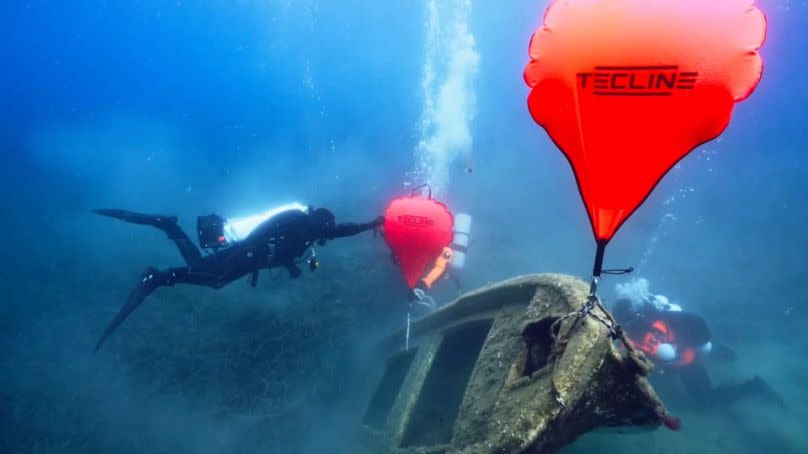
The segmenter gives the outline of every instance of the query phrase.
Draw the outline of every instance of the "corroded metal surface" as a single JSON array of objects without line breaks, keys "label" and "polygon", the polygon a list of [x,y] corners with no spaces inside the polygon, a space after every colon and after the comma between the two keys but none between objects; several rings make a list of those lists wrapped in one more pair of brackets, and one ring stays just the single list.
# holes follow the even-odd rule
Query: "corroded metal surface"
[{"label": "corroded metal surface", "polygon": [[[413,323],[411,331],[411,346],[415,354],[409,367],[399,372],[405,375],[389,409],[381,413],[385,419],[381,430],[374,432],[377,449],[398,454],[433,453],[494,453],[552,452],[586,432],[602,426],[631,426],[659,427],[662,405],[639,370],[624,359],[605,326],[591,317],[566,319],[556,327],[565,343],[555,343],[551,329],[555,320],[581,308],[587,296],[588,284],[571,276],[546,274],[517,277],[473,291]],[[403,332],[390,338],[387,347],[391,354],[399,354],[403,343]]]}]

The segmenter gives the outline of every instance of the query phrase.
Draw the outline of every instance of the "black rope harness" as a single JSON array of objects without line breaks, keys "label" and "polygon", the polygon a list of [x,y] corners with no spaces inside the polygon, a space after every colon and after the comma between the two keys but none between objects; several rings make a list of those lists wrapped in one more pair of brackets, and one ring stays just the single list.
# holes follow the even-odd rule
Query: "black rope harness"
[{"label": "black rope harness", "polygon": [[[551,357],[556,360],[563,354],[570,336],[580,321],[589,316],[606,327],[610,340],[619,340],[626,350],[629,363],[639,375],[644,376],[651,372],[652,366],[638,349],[632,343],[620,325],[606,309],[597,294],[597,288],[601,274],[614,275],[629,274],[634,268],[602,270],[602,265],[605,243],[599,242],[589,294],[581,308],[560,317],[551,325],[550,332],[553,342]],[[560,394],[553,377],[551,383],[555,399],[564,410],[566,407],[566,403]],[[569,319],[574,319],[571,326],[562,334],[561,329],[562,322]]]}]

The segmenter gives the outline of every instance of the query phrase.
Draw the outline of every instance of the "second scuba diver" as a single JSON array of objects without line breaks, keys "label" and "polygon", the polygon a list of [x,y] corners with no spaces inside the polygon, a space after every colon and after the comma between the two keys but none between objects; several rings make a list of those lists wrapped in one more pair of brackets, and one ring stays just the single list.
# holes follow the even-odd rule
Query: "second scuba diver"
[{"label": "second scuba diver", "polygon": [[412,291],[410,297],[419,303],[432,309],[436,306],[435,300],[426,292],[432,289],[438,280],[451,278],[459,291],[460,283],[458,273],[464,268],[467,254],[470,243],[470,234],[472,219],[470,215],[465,213],[458,213],[454,218],[453,239],[451,244],[443,248],[442,252],[432,263],[426,274],[417,282],[416,286]]},{"label": "second scuba diver", "polygon": [[[291,278],[298,278],[302,274],[298,264],[306,262],[312,271],[319,266],[314,253],[313,244],[325,245],[326,240],[356,235],[368,230],[376,230],[382,226],[384,218],[378,217],[367,223],[348,223],[336,224],[334,213],[324,208],[315,209],[295,203],[269,210],[260,214],[243,218],[228,220],[214,214],[198,217],[197,225],[200,245],[206,249],[212,249],[213,253],[204,256],[183,230],[178,226],[176,217],[144,214],[117,209],[104,209],[92,210],[98,214],[136,224],[147,225],[160,229],[174,242],[185,261],[186,265],[162,270],[149,267],[118,313],[105,329],[96,346],[96,351],[112,333],[153,291],[162,286],[172,286],[177,283],[221,288],[238,279],[248,275],[252,286],[256,286],[259,270],[282,267],[289,272]],[[308,260],[301,258],[307,251],[311,251]]]},{"label": "second scuba diver", "polygon": [[733,384],[713,385],[704,364],[704,360],[709,357],[732,359],[736,356],[729,348],[720,345],[714,346],[711,340],[711,333],[704,319],[697,314],[683,310],[679,305],[670,303],[666,296],[649,294],[636,297],[623,297],[615,302],[614,315],[636,347],[645,353],[657,367],[668,373],[673,373],[679,377],[686,390],[694,399],[703,404],[723,406],[747,397],[758,396],[768,399],[785,408],[785,403],[781,396],[775,391],[759,376]]}]

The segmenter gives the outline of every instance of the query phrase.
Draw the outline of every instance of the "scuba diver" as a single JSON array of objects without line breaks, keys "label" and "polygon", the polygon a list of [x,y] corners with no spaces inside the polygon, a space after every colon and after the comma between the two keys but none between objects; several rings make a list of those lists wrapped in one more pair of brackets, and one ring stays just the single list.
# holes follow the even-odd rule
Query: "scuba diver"
[{"label": "scuba diver", "polygon": [[417,283],[410,296],[417,302],[432,309],[436,307],[434,299],[425,292],[432,289],[438,280],[451,278],[459,291],[460,285],[458,273],[464,268],[466,257],[470,243],[470,232],[472,219],[470,215],[463,213],[459,213],[454,216],[453,239],[451,244],[443,248],[441,253],[431,265],[428,271]]},{"label": "scuba diver", "polygon": [[623,297],[615,301],[614,315],[636,347],[647,355],[657,367],[666,372],[672,372],[679,377],[687,392],[700,403],[719,406],[727,405],[744,398],[754,396],[764,397],[782,407],[786,407],[785,400],[759,376],[734,384],[713,386],[704,364],[706,358],[733,360],[736,354],[727,347],[719,345],[714,346],[711,340],[711,333],[705,320],[697,314],[683,310],[681,306],[669,302],[668,298],[663,295],[645,294],[640,299]]},{"label": "scuba diver", "polygon": [[[296,203],[275,208],[253,216],[235,219],[225,219],[215,214],[197,217],[198,236],[200,247],[214,251],[204,256],[178,224],[175,216],[150,215],[115,209],[96,209],[94,213],[136,224],[147,225],[160,229],[175,243],[186,264],[182,266],[161,270],[151,267],[147,268],[136,288],[129,295],[126,302],[104,331],[96,346],[96,351],[120,324],[157,288],[177,284],[201,285],[219,289],[239,278],[249,275],[249,283],[255,288],[260,269],[285,268],[293,280],[302,274],[298,264],[305,262],[312,272],[319,267],[313,244],[324,245],[327,240],[356,235],[368,230],[376,231],[383,225],[383,217],[378,217],[367,223],[348,223],[336,224],[334,213],[324,208],[315,209]],[[300,258],[309,250],[308,258]]]}]

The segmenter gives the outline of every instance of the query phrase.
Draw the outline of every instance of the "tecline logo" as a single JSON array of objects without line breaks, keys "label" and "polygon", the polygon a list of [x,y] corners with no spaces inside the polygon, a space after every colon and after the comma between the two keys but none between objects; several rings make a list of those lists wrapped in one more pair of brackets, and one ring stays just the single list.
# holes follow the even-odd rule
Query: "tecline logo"
[{"label": "tecline logo", "polygon": [[402,215],[398,216],[398,220],[403,224],[412,227],[427,227],[433,225],[434,221],[431,219],[426,217],[413,215]]},{"label": "tecline logo", "polygon": [[577,73],[577,79],[581,89],[592,90],[593,94],[599,96],[671,96],[675,91],[694,89],[699,72],[682,72],[677,65],[652,65],[650,66],[596,66],[594,71]]}]

